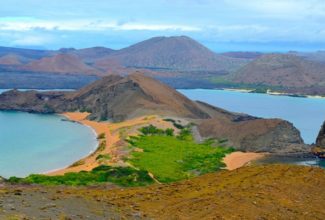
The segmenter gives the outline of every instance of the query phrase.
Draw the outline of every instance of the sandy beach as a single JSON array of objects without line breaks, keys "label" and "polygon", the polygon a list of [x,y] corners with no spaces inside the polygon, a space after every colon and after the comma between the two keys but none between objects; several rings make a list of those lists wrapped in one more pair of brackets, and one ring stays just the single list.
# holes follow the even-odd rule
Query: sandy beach
[{"label": "sandy beach", "polygon": [[230,154],[229,154],[225,157],[223,161],[226,165],[226,168],[229,170],[234,170],[241,167],[246,165],[255,160],[263,158],[266,155],[262,153],[258,153],[248,152],[247,153],[241,152],[234,152]]},{"label": "sandy beach", "polygon": [[167,128],[171,126],[170,122],[163,121],[160,117],[152,115],[128,120],[123,122],[117,123],[103,122],[91,121],[86,118],[90,113],[72,112],[68,112],[61,114],[68,119],[85,125],[91,127],[95,131],[97,135],[105,134],[105,139],[99,140],[99,147],[103,141],[105,145],[105,147],[99,151],[98,149],[86,157],[81,159],[70,166],[65,168],[52,171],[47,173],[47,175],[62,175],[65,173],[70,172],[89,171],[98,166],[103,164],[95,158],[100,155],[110,155],[111,159],[105,162],[106,165],[113,165],[126,166],[127,164],[121,159],[123,152],[120,148],[121,142],[123,142],[126,137],[132,135],[137,135],[138,128],[144,125],[153,124],[163,128]]},{"label": "sandy beach", "polygon": [[[99,154],[105,154],[110,155],[111,159],[105,162],[106,165],[113,165],[126,166],[127,164],[120,159],[121,149],[119,148],[124,139],[128,136],[137,134],[137,131],[140,126],[147,124],[160,125],[158,126],[167,128],[171,125],[157,116],[150,116],[137,118],[118,123],[100,122],[87,120],[89,113],[73,112],[68,112],[63,114],[62,114],[70,120],[83,124],[90,127],[95,131],[97,135],[105,134],[105,139],[99,140],[99,146],[104,143],[105,147],[99,151],[97,150],[86,157],[81,159],[72,165],[68,167],[47,173],[47,175],[62,175],[65,173],[70,172],[89,171],[102,164],[96,159]],[[234,152],[229,154],[224,158],[224,162],[228,170],[233,170],[246,165],[252,161],[262,158],[265,154],[257,153],[252,153]]]}]

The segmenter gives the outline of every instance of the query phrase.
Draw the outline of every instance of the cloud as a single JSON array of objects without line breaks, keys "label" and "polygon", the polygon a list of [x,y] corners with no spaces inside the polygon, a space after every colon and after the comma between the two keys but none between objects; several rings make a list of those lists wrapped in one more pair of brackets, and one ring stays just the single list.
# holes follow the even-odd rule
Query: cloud
[{"label": "cloud", "polygon": [[21,18],[17,17],[16,19],[12,18],[0,18],[0,30],[5,31],[28,31],[40,29],[51,31],[51,30],[70,31],[102,31],[111,29],[112,30],[129,30],[127,31],[135,30],[162,31],[175,30],[182,31],[200,31],[200,28],[192,26],[187,25],[167,24],[152,24],[131,22],[109,21],[97,20],[93,21],[85,20],[69,20],[63,21],[45,20],[29,19]]},{"label": "cloud", "polygon": [[26,46],[38,46],[47,44],[51,42],[53,40],[47,37],[39,36],[24,36],[24,37],[13,40],[12,43],[13,45]]}]

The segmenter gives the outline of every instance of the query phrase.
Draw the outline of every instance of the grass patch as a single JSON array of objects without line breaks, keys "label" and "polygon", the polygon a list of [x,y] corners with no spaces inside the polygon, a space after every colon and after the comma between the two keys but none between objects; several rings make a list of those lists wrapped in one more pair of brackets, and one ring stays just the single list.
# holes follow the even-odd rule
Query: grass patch
[{"label": "grass patch", "polygon": [[175,128],[179,129],[183,129],[185,127],[183,125],[177,122],[173,119],[168,118],[166,119],[162,119],[167,122],[171,122]]},{"label": "grass patch", "polygon": [[98,140],[106,138],[105,137],[105,133],[102,133],[98,135],[97,138]]},{"label": "grass patch", "polygon": [[85,160],[83,159],[80,160],[75,162],[69,167],[74,167],[84,165],[85,164]]},{"label": "grass patch", "polygon": [[215,146],[214,147],[212,142],[205,142],[201,144],[195,143],[193,139],[189,127],[181,130],[180,134],[177,136],[168,136],[163,132],[156,132],[158,133],[148,135],[147,133],[137,137],[131,137],[128,141],[132,146],[143,149],[143,152],[132,152],[132,158],[128,160],[134,166],[144,170],[148,170],[150,172],[161,182],[171,182],[180,180],[210,172],[215,171],[225,166],[222,162],[222,158],[228,153],[232,152],[234,149]]},{"label": "grass patch", "polygon": [[59,176],[50,176],[35,174],[29,176],[25,178],[12,177],[7,180],[11,183],[31,184],[54,185],[69,185],[73,186],[92,185],[100,184],[108,182],[114,183],[121,186],[142,186],[151,184],[154,182],[150,176],[149,176],[147,171],[141,170],[137,170],[133,168],[129,167],[114,167],[102,165],[88,172],[84,171],[73,173],[67,173],[63,175]]},{"label": "grass patch", "polygon": [[112,157],[108,154],[101,154],[97,156],[96,159],[97,160],[110,160],[111,158]]}]

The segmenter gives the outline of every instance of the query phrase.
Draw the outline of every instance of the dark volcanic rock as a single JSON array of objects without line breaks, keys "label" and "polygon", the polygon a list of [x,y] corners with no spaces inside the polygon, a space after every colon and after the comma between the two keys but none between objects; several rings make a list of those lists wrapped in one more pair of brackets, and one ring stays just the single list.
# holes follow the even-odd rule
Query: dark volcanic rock
[{"label": "dark volcanic rock", "polygon": [[325,122],[324,122],[318,135],[316,141],[316,145],[312,150],[313,154],[317,156],[317,157],[324,158],[325,160]]},{"label": "dark volcanic rock", "polygon": [[299,131],[294,127],[292,123],[279,119],[263,119],[244,114],[233,113],[220,108],[218,108],[202,102],[198,102],[199,106],[213,118],[209,119],[205,119],[200,122],[198,126],[199,131],[202,137],[207,138],[227,139],[230,146],[242,151],[265,152],[269,152],[282,154],[293,153],[310,153],[310,146],[304,144]]},{"label": "dark volcanic rock", "polygon": [[316,140],[316,145],[319,147],[325,148],[325,121],[322,126],[320,131]]}]

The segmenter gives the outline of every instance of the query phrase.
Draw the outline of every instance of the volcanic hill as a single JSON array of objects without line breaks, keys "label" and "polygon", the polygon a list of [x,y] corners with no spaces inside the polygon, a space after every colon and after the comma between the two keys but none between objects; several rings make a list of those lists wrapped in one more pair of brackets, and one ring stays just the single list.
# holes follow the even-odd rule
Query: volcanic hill
[{"label": "volcanic hill", "polygon": [[196,102],[189,99],[175,90],[156,80],[139,73],[135,73],[125,77],[114,75],[105,77],[75,92],[40,92],[32,91],[22,92],[14,90],[0,94],[0,110],[13,110],[42,113],[61,113],[69,111],[85,111],[90,112],[89,118],[93,120],[99,120],[122,121],[145,115],[160,115],[164,117],[176,117],[185,119],[197,125],[199,136],[206,138],[228,139],[230,145],[238,149],[261,152],[279,152],[283,153],[292,152],[309,152],[309,147],[304,144],[299,132],[292,124],[286,121],[278,119],[262,119],[243,114],[234,113],[200,102]]}]

